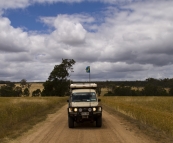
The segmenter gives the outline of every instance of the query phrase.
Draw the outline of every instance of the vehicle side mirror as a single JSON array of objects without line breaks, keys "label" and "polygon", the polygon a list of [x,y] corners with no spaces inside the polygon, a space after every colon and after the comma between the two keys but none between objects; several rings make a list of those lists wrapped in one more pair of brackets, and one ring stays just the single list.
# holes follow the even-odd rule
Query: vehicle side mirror
[{"label": "vehicle side mirror", "polygon": [[102,101],[100,100],[102,99],[98,99],[98,102]]},{"label": "vehicle side mirror", "polygon": [[69,100],[66,101],[69,102]]}]

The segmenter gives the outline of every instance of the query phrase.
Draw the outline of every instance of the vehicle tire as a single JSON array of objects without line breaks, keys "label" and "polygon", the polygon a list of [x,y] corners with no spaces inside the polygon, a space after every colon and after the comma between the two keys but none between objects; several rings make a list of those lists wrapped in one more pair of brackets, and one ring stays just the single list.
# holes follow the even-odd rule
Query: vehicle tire
[{"label": "vehicle tire", "polygon": [[69,128],[74,128],[74,122],[73,118],[69,116],[68,119],[68,124]]},{"label": "vehicle tire", "polygon": [[102,117],[98,117],[96,120],[96,127],[101,127],[102,125]]}]

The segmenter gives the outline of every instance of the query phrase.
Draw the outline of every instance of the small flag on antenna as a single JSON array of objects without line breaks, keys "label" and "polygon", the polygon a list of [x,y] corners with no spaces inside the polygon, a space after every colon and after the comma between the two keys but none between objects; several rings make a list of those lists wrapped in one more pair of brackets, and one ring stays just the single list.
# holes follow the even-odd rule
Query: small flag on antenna
[{"label": "small flag on antenna", "polygon": [[87,66],[86,68],[86,72],[89,73],[90,73],[90,66]]}]

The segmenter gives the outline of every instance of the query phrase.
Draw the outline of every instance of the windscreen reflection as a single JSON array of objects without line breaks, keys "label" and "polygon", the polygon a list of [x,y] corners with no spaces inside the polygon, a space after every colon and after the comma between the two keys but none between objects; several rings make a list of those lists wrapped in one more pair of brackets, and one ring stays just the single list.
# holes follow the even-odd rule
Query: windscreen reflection
[{"label": "windscreen reflection", "polygon": [[88,92],[90,93],[86,92],[81,92],[83,93],[73,93],[72,96],[72,102],[93,102],[97,101],[96,96],[97,95],[93,92]]}]

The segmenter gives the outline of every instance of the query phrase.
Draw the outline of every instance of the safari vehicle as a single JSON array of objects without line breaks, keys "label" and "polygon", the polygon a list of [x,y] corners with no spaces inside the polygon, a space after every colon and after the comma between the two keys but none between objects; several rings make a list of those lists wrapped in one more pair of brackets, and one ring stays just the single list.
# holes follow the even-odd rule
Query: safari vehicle
[{"label": "safari vehicle", "polygon": [[100,99],[98,99],[96,92],[97,84],[93,83],[84,83],[80,84],[76,83],[70,85],[71,93],[69,100],[66,101],[69,102],[67,112],[68,110],[68,124],[69,128],[74,128],[74,122],[78,123],[87,121],[94,122],[96,123],[96,127],[101,127],[102,125],[102,108],[103,107],[99,106]]}]

